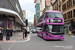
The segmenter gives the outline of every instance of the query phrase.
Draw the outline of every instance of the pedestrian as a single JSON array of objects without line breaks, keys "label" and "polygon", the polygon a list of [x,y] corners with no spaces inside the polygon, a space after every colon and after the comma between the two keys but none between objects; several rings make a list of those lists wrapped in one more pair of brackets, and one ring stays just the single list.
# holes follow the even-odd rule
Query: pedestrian
[{"label": "pedestrian", "polygon": [[25,31],[23,28],[23,40],[25,36],[24,37]]},{"label": "pedestrian", "polygon": [[11,38],[13,34],[12,35],[13,30],[11,28],[10,33]]},{"label": "pedestrian", "polygon": [[0,27],[0,41],[3,41],[3,29],[4,28]]},{"label": "pedestrian", "polygon": [[10,29],[9,27],[6,31],[6,41],[8,41],[9,43],[10,37]]},{"label": "pedestrian", "polygon": [[25,29],[25,39],[27,39],[27,29]]}]

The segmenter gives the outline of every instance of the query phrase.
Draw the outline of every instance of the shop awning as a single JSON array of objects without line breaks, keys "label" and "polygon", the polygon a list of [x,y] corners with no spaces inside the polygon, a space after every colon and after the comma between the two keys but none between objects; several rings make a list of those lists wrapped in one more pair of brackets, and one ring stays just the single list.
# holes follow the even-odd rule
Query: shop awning
[{"label": "shop awning", "polygon": [[2,14],[11,15],[15,17],[16,22],[17,22],[23,26],[27,25],[23,22],[23,21],[18,13],[12,10],[3,8],[0,8],[0,14]]}]

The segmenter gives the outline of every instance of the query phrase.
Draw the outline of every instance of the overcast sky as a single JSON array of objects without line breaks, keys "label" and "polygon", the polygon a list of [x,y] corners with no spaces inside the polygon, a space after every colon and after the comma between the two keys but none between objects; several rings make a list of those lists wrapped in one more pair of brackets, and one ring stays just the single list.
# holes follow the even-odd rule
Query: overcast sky
[{"label": "overcast sky", "polygon": [[26,17],[28,20],[28,22],[33,22],[34,20],[35,9],[35,5],[34,0],[19,0],[22,10],[26,10],[26,14],[27,14],[28,14],[28,18],[27,15],[26,16]]}]

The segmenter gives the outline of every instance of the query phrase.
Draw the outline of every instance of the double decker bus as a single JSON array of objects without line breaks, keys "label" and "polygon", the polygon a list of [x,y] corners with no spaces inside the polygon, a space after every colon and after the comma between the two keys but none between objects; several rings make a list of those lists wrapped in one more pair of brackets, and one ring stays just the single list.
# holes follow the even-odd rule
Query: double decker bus
[{"label": "double decker bus", "polygon": [[64,40],[64,20],[63,15],[61,11],[46,11],[43,15],[38,18],[37,27],[37,35],[45,39],[46,40],[53,40],[57,39],[60,40]]}]

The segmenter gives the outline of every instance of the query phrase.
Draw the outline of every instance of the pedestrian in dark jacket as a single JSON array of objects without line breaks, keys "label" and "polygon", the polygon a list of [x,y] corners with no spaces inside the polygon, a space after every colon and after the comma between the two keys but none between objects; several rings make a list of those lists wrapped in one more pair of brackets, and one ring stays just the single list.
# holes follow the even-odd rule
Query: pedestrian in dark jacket
[{"label": "pedestrian in dark jacket", "polygon": [[13,30],[11,28],[10,33],[11,38],[13,34],[13,32],[12,34]]},{"label": "pedestrian in dark jacket", "polygon": [[11,32],[9,27],[6,31],[6,41],[8,41],[9,43],[10,37],[10,32]]},{"label": "pedestrian in dark jacket", "polygon": [[25,29],[25,39],[27,39],[27,29]]},{"label": "pedestrian in dark jacket", "polygon": [[3,29],[4,28],[0,27],[0,41],[3,41]]}]

